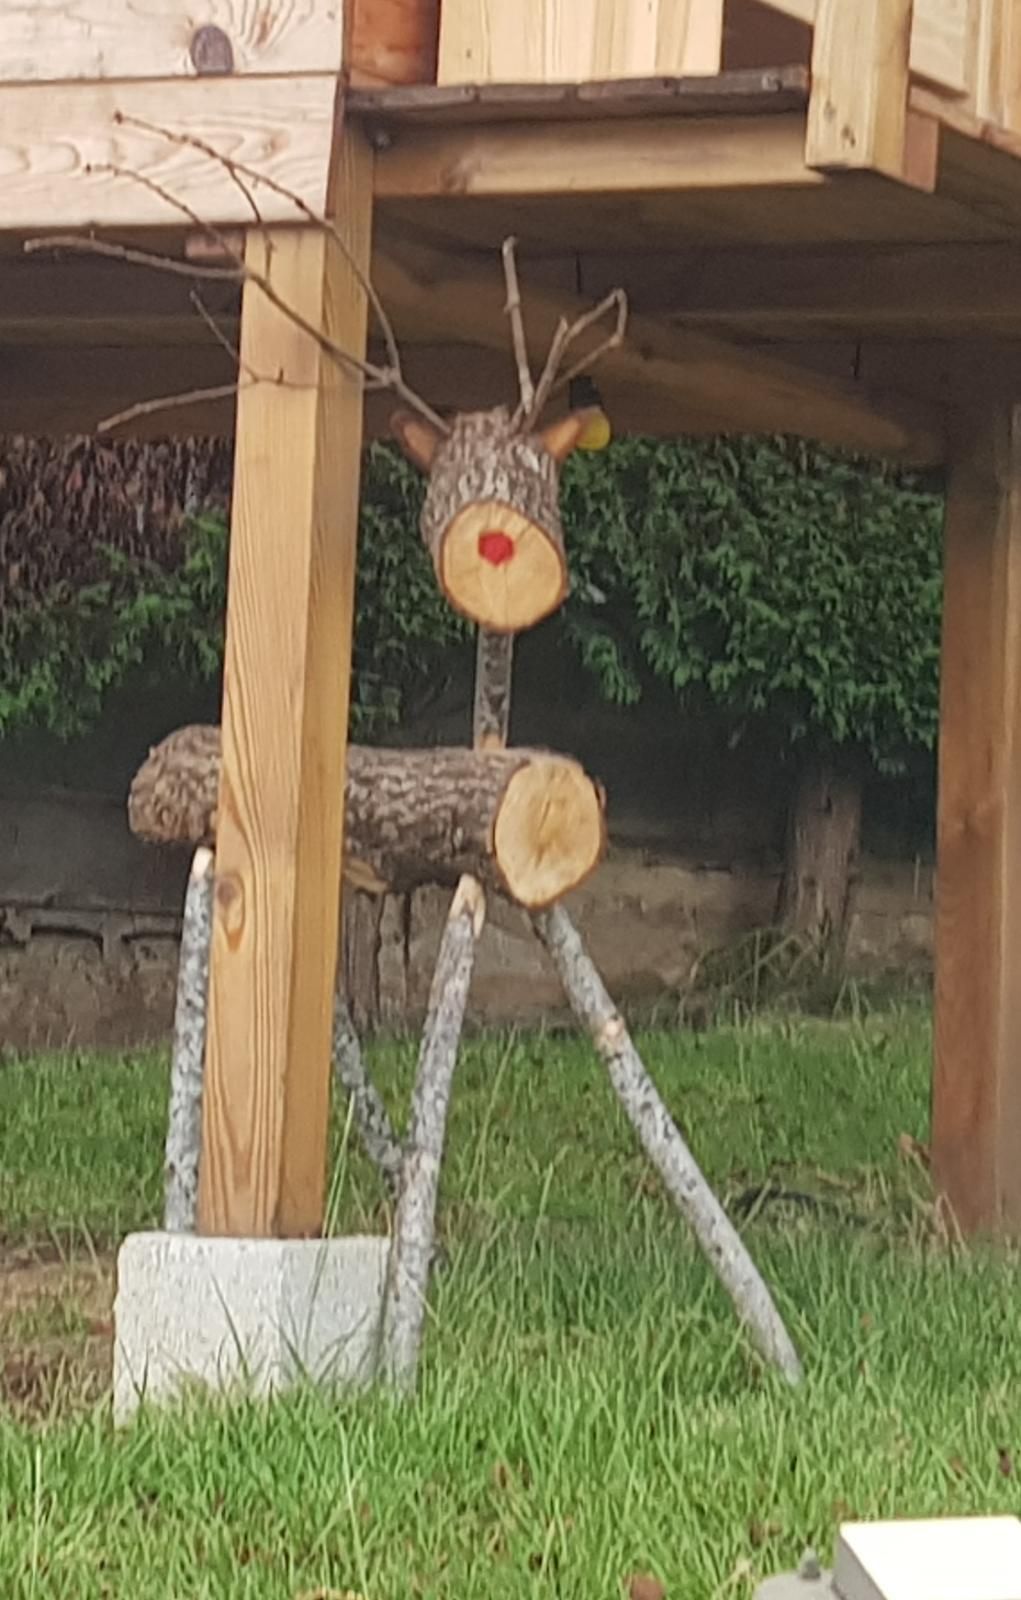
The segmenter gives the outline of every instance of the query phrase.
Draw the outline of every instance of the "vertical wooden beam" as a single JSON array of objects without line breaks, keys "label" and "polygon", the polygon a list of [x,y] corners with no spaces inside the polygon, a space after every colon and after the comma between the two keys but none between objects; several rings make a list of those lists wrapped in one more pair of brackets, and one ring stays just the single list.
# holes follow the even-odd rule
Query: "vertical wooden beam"
[{"label": "vertical wooden beam", "polygon": [[972,422],[955,444],[947,511],[940,740],[936,933],[936,1015],[932,1126],[933,1174],[963,1229],[1021,1233],[1021,405],[1005,402]]},{"label": "vertical wooden beam", "polygon": [[900,178],[905,169],[912,0],[818,0],[812,54],[812,85],[806,134],[806,165],[825,170],[869,169]]},{"label": "vertical wooden beam", "polygon": [[[334,363],[251,284],[244,291],[241,341],[242,371],[284,379],[243,385],[239,396],[229,578],[221,776],[199,1210],[199,1231],[251,1236],[316,1234],[322,1223],[329,1088],[329,1044],[336,961],[362,411],[362,383]],[[318,229],[249,234],[248,255],[292,308],[355,356],[365,352],[366,298],[344,253]],[[357,129],[345,128],[338,134],[331,211],[361,271],[368,270],[372,203],[372,158]]]},{"label": "vertical wooden beam", "polygon": [[1021,0],[968,0],[969,50],[967,67],[968,87],[966,103],[978,118],[1015,131],[1021,130]]}]

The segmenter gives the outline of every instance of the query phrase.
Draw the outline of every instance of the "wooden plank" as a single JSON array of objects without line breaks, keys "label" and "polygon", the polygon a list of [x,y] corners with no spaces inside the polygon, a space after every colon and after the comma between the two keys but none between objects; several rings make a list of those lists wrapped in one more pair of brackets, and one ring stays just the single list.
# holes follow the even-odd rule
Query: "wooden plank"
[{"label": "wooden plank", "polygon": [[559,83],[604,78],[650,77],[655,73],[719,72],[722,52],[722,0],[571,0],[520,0],[512,7],[503,0],[445,0],[441,15],[437,80],[442,84],[513,82]]},{"label": "wooden plank", "polygon": [[826,170],[871,170],[900,178],[905,169],[908,98],[908,55],[913,0],[857,0],[853,6],[845,0],[818,0],[813,40],[811,93],[808,113],[805,160],[810,167]]},{"label": "wooden plank", "polygon": [[789,187],[812,190],[830,181],[804,164],[804,119],[791,113],[760,120],[742,117],[691,119],[659,118],[620,122],[564,122],[553,138],[543,122],[501,124],[473,128],[417,128],[413,137],[396,138],[377,161],[377,195],[382,199],[409,199],[451,195],[464,198],[639,193]]},{"label": "wooden plank", "polygon": [[[839,382],[697,334],[682,332],[650,318],[632,317],[625,343],[600,363],[600,387],[611,409],[620,390],[626,409],[638,394],[645,412],[659,411],[663,431],[669,433],[673,417],[695,413],[702,417],[706,431],[755,432],[789,431],[858,449],[920,461],[940,460],[943,448],[942,421],[937,413],[904,399],[868,393],[863,385]],[[446,337],[508,352],[499,262],[459,269],[438,256],[407,245],[399,256],[377,254],[373,277],[398,323],[427,325],[434,341]],[[536,356],[560,315],[571,317],[583,308],[577,298],[528,286],[527,293],[529,332]]]},{"label": "wooden plank", "polygon": [[[910,69],[913,74],[954,94],[965,95],[968,88],[968,64],[970,44],[970,0],[916,0],[910,40]],[[763,4],[799,22],[814,25],[818,0],[762,0]],[[849,7],[854,12],[856,0]]]},{"label": "wooden plank", "polygon": [[[282,372],[291,387],[268,383],[244,389],[239,398],[226,641],[222,761],[199,1207],[201,1231],[255,1236],[316,1234],[322,1223],[330,1069],[330,1030],[336,962],[362,413],[361,383],[337,367],[256,290],[248,290],[242,316],[242,359],[254,372]],[[346,258],[316,230],[292,230],[274,240],[273,280],[286,302],[355,355],[365,350],[366,299]],[[332,209],[361,271],[370,265],[371,155],[358,134],[342,132]],[[248,247],[254,262],[264,263],[265,236],[253,230]]]},{"label": "wooden plank", "polygon": [[433,84],[436,78],[440,9],[439,0],[348,0],[344,10],[347,35],[345,61],[352,84],[361,86],[411,84]]},{"label": "wooden plank", "polygon": [[433,85],[379,89],[353,89],[346,99],[348,114],[361,116],[385,133],[398,133],[402,127],[435,124],[446,126],[522,121],[603,120],[654,117],[754,116],[803,110],[808,104],[808,73],[804,68],[796,67],[775,70],[749,69],[705,77],[698,76],[596,81],[579,84],[533,84]]},{"label": "wooden plank", "polygon": [[219,59],[211,50],[193,49],[199,28],[219,28],[229,49],[229,72],[240,74],[320,73],[340,70],[342,38],[342,0],[262,0],[257,6],[249,0],[205,0],[199,9],[165,3],[139,5],[136,0],[50,0],[43,6],[36,0],[5,0],[0,9],[0,83],[12,83],[193,77],[202,62]]},{"label": "wooden plank", "polygon": [[1006,400],[978,414],[954,446],[947,514],[941,707],[936,904],[936,1006],[932,1125],[933,1176],[963,1229],[1021,1234],[1021,986],[1017,959],[1021,944],[1021,406]]},{"label": "wooden plank", "polygon": [[661,5],[656,42],[656,70],[669,74],[716,75],[722,70],[724,0],[672,0],[669,4]]},{"label": "wooden plank", "polygon": [[[243,195],[227,173],[208,156],[114,121],[117,112],[202,138],[300,194],[318,210],[324,205],[335,114],[336,78],[330,74],[297,77],[172,80],[160,83],[68,84],[57,96],[49,85],[38,84],[0,89],[0,172],[4,173],[0,229],[21,233],[73,228],[143,228],[180,224],[180,217],[166,201],[130,178],[102,170],[104,164],[139,173],[170,190],[208,223],[242,223],[252,218]],[[263,189],[259,201],[265,221],[294,221],[294,207]]]}]

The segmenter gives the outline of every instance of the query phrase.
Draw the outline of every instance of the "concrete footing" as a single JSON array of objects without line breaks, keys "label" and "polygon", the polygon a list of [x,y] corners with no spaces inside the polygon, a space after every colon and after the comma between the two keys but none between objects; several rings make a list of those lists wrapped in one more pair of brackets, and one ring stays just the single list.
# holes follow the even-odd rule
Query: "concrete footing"
[{"label": "concrete footing", "polygon": [[265,1395],[303,1380],[361,1385],[370,1380],[375,1370],[389,1239],[371,1236],[318,1240],[233,1239],[159,1233],[129,1235],[120,1249],[115,1307],[114,1414],[118,1422],[129,1420],[141,1402],[167,1402],[193,1386]]}]

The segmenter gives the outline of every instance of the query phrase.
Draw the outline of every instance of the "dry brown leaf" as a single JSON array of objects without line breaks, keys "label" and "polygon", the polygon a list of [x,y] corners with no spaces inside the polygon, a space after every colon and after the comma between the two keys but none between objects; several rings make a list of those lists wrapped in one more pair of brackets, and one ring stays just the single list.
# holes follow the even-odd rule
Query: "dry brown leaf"
[{"label": "dry brown leaf", "polygon": [[922,1166],[928,1168],[931,1160],[929,1147],[911,1134],[905,1132],[900,1134],[897,1141],[898,1153],[902,1159],[916,1162]]},{"label": "dry brown leaf", "polygon": [[303,1591],[295,1596],[293,1600],[365,1600],[364,1596],[358,1592],[350,1590],[339,1591],[335,1589],[319,1587],[313,1590]]},{"label": "dry brown leaf", "polygon": [[654,1575],[646,1573],[634,1573],[626,1580],[628,1600],[665,1600],[666,1592],[665,1585]]},{"label": "dry brown leaf", "polygon": [[1014,1462],[1012,1453],[1006,1446],[1000,1446],[997,1451],[999,1472],[1006,1477],[1014,1476]]},{"label": "dry brown leaf", "polygon": [[754,1547],[759,1547],[771,1539],[778,1537],[783,1531],[781,1525],[771,1521],[762,1522],[754,1518],[749,1524],[748,1529],[749,1540]]}]

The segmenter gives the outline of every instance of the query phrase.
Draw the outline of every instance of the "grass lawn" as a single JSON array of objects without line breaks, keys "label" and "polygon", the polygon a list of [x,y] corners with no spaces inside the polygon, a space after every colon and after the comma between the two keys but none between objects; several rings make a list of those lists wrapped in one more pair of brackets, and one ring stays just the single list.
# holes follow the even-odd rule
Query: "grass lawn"
[{"label": "grass lawn", "polygon": [[[830,1557],[836,1523],[849,1516],[1021,1511],[1021,1287],[1017,1258],[961,1251],[939,1230],[922,1168],[897,1148],[901,1134],[926,1137],[929,1025],[919,1008],[844,1023],[766,1022],[702,1034],[657,1032],[642,1039],[647,1061],[705,1167],[732,1205],[768,1178],[817,1200],[764,1204],[745,1229],[807,1362],[805,1389],[791,1394],[751,1356],[727,1304],[646,1167],[589,1051],[580,1041],[550,1036],[475,1041],[459,1076],[440,1223],[450,1260],[437,1281],[419,1397],[406,1409],[377,1394],[347,1399],[302,1392],[271,1406],[193,1407],[113,1433],[107,1408],[111,1255],[122,1232],[158,1219],[167,1064],[160,1056],[66,1057],[0,1065],[0,1592],[5,1600],[292,1600],[353,1592],[372,1600],[620,1597],[636,1573],[657,1576],[670,1600],[746,1600],[759,1577],[796,1563],[806,1543]],[[330,1225],[337,1231],[384,1228],[378,1189],[337,1117]],[[407,1099],[412,1053],[392,1044],[375,1051],[378,1080],[398,1113]]]}]

